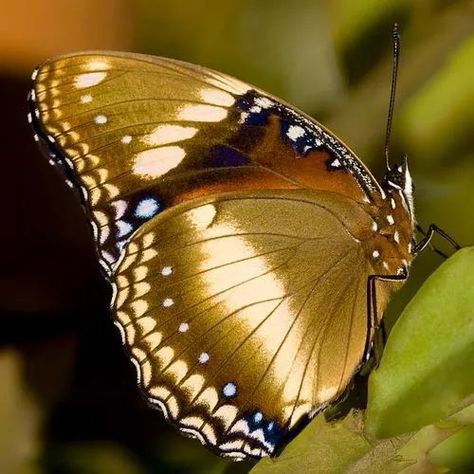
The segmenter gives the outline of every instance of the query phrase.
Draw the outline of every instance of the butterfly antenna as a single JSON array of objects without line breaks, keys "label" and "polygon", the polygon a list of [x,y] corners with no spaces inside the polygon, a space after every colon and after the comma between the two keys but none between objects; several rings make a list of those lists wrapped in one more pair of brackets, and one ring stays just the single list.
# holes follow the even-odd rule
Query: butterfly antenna
[{"label": "butterfly antenna", "polygon": [[394,23],[393,27],[392,36],[393,53],[392,62],[392,74],[390,98],[386,128],[385,141],[385,145],[384,149],[387,169],[390,169],[389,154],[390,143],[392,124],[397,86],[399,61],[400,45],[399,28],[398,23]]}]

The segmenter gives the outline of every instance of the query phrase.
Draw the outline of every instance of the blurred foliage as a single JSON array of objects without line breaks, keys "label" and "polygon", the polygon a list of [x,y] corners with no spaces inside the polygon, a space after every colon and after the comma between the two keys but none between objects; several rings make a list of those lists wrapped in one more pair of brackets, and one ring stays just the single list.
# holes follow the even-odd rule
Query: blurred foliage
[{"label": "blurred foliage", "polygon": [[35,462],[40,448],[39,431],[41,416],[39,408],[27,393],[21,379],[21,361],[16,353],[12,351],[0,351],[0,473],[36,474]]},{"label": "blurred foliage", "polygon": [[[340,136],[380,177],[384,166],[382,154],[391,65],[391,26],[395,20],[401,24],[402,47],[399,88],[394,120],[392,160],[407,152],[416,186],[415,200],[417,218],[423,226],[435,221],[464,245],[473,244],[474,168],[472,125],[473,121],[474,5],[471,0],[293,0],[208,0],[188,1],[142,0],[130,3],[129,31],[135,30],[135,51],[172,57],[212,67],[254,84],[305,110]],[[151,410],[136,392],[135,379],[110,322],[107,310],[108,293],[98,288],[97,277],[81,284],[78,269],[94,252],[80,253],[71,234],[86,235],[87,228],[69,225],[56,203],[70,201],[71,219],[80,220],[79,208],[44,162],[44,171],[35,165],[41,161],[39,153],[29,157],[27,186],[48,189],[49,197],[39,218],[28,203],[24,232],[36,230],[32,223],[49,219],[56,226],[45,231],[49,236],[58,234],[73,245],[59,256],[72,267],[47,298],[67,308],[61,320],[41,307],[39,280],[23,281],[32,299],[21,296],[14,300],[26,313],[39,304],[41,317],[28,318],[21,312],[15,333],[44,338],[40,344],[8,341],[8,350],[0,351],[0,470],[1,474],[72,473],[173,473],[208,474],[249,472],[254,462],[233,463],[216,457],[196,443],[168,428],[157,411]],[[328,424],[319,416],[289,445],[279,459],[260,462],[254,472],[341,472],[383,472],[426,473],[435,466],[460,470],[472,464],[473,414],[466,408],[443,424],[428,425],[416,432],[385,440],[368,439],[363,433],[363,417],[355,412],[341,422]],[[419,286],[441,261],[429,251],[417,259],[407,284],[392,301],[385,317],[389,329]],[[443,340],[430,319],[431,313],[411,315],[425,350],[435,350]],[[41,281],[65,268],[49,262],[56,246],[50,241],[39,253],[40,259],[22,263],[39,267]],[[440,297],[460,294],[466,286],[461,282],[415,306],[442,308]],[[409,387],[401,377],[386,383],[398,393]],[[58,322],[69,331],[68,336],[51,340]],[[419,394],[429,406],[436,397],[425,386]],[[408,373],[416,369],[407,355],[398,359]],[[396,418],[398,405],[392,401],[390,406],[380,406],[379,414],[392,408],[391,418]],[[110,44],[95,34],[92,42],[98,50]],[[51,25],[62,23],[53,10],[47,10]],[[67,40],[57,36],[58,53]],[[86,306],[94,292],[97,307]],[[384,364],[374,380],[383,378]],[[77,296],[70,288],[75,277]],[[390,342],[395,352],[399,343]],[[452,385],[443,378],[447,390]]]}]

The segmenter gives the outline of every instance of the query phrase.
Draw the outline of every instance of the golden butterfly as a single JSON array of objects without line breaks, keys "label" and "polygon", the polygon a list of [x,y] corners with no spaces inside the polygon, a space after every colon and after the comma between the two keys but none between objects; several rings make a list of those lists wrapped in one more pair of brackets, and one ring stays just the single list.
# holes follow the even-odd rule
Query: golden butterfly
[{"label": "golden butterfly", "polygon": [[144,394],[180,430],[232,459],[274,455],[298,426],[341,397],[366,358],[390,295],[405,281],[412,258],[426,245],[435,228],[417,245],[414,239],[415,225],[411,177],[405,160],[399,165],[389,165],[381,184],[343,142],[313,119],[271,95],[222,73],[174,60],[128,53],[88,52],[53,58],[34,71],[28,118],[52,165],[62,170],[68,184],[80,195],[93,231],[100,261],[113,287],[112,313]]}]

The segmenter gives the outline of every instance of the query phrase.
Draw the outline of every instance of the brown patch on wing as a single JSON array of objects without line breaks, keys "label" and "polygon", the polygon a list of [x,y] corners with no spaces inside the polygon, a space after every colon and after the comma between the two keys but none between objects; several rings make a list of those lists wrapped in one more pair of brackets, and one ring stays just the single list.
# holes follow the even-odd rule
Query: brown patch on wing
[{"label": "brown patch on wing", "polygon": [[327,152],[321,151],[311,151],[305,156],[301,156],[285,141],[281,135],[279,119],[276,115],[270,115],[266,128],[261,140],[250,153],[253,160],[294,182],[295,184],[312,189],[322,190],[339,193],[357,201],[362,201],[364,194],[352,175],[345,168],[328,170],[326,163],[334,158]]}]

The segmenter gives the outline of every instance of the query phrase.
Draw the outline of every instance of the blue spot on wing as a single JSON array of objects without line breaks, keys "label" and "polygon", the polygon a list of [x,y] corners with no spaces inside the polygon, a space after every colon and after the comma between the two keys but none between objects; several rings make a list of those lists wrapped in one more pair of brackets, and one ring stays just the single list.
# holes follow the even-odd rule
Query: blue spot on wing
[{"label": "blue spot on wing", "polygon": [[266,418],[263,413],[258,410],[257,411],[247,412],[243,419],[248,423],[250,433],[260,429],[263,433],[266,442],[274,447],[278,445],[281,441],[288,433],[287,429],[280,427],[276,421]]}]

